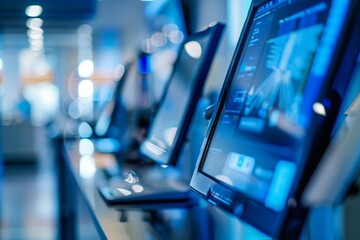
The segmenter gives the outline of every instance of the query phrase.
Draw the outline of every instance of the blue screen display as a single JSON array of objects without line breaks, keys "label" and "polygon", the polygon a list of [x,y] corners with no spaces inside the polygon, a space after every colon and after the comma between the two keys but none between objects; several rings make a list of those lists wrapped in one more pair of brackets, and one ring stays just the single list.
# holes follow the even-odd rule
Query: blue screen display
[{"label": "blue screen display", "polygon": [[325,1],[321,0],[307,1],[296,0],[290,1],[279,0],[268,1],[255,10],[255,15],[249,26],[244,46],[233,78],[225,100],[219,107],[220,114],[216,120],[216,126],[205,157],[200,167],[202,172],[209,176],[276,211],[282,211],[285,207],[291,188],[304,156],[304,150],[307,146],[311,121],[314,114],[321,114],[326,102],[317,102],[334,50],[348,5],[348,1]]}]

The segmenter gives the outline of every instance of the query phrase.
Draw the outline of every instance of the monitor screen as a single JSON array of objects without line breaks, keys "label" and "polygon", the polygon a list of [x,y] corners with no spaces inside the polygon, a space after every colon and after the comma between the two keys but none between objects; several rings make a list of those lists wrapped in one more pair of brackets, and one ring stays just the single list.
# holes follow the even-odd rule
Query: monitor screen
[{"label": "monitor screen", "polygon": [[192,115],[195,110],[196,104],[201,95],[202,91],[210,65],[215,53],[223,27],[223,25],[218,23],[209,27],[205,30],[191,36],[185,41],[180,49],[179,54],[165,92],[160,106],[151,126],[147,139],[143,143],[140,148],[141,153],[162,164],[175,164],[176,158],[186,134]]},{"label": "monitor screen", "polygon": [[191,182],[191,187],[214,204],[221,206],[254,225],[266,233],[276,237],[280,230],[278,228],[285,217],[284,213],[289,205],[297,205],[296,197],[298,185],[305,168],[305,164],[311,154],[310,150],[315,140],[319,142],[328,140],[326,134],[318,140],[317,134],[324,133],[324,124],[331,111],[336,111],[336,104],[326,96],[329,92],[329,70],[339,42],[342,27],[349,9],[349,1],[314,0],[310,1],[298,0],[273,0],[271,1],[254,1],[227,76],[216,114],[204,142],[203,152],[199,158],[198,165]]}]

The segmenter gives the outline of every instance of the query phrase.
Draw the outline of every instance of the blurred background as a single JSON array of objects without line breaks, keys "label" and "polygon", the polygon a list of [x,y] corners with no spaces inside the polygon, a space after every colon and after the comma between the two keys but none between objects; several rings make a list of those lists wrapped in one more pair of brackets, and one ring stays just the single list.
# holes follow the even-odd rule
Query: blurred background
[{"label": "blurred background", "polygon": [[[114,79],[118,79],[124,64],[135,59],[141,51],[153,54],[152,68],[157,79],[152,84],[154,98],[159,97],[164,80],[174,59],[177,47],[187,35],[199,30],[213,21],[219,21],[227,23],[226,36],[223,40],[214,73],[212,75],[212,88],[218,88],[221,84],[251,1],[220,0],[204,1],[200,0],[194,1],[174,1],[158,0],[154,1],[106,0],[97,1],[91,0],[65,1],[61,2],[53,0],[43,1],[3,0],[0,6],[0,70],[2,115],[4,123],[8,124],[18,120],[28,120],[35,125],[40,126],[54,120],[59,114],[69,114],[73,117],[95,117],[101,108],[101,103],[110,99],[113,89]],[[82,109],[81,113],[75,111],[71,103],[87,97],[92,96],[93,109]],[[38,4],[41,8],[27,14],[25,10],[31,4]]]},{"label": "blurred background", "polygon": [[[50,141],[51,134],[63,133],[66,128],[90,136],[89,130],[111,100],[113,96],[117,82],[124,75],[125,68],[142,56],[152,55],[145,72],[139,71],[140,67],[131,71],[134,80],[126,83],[124,94],[127,109],[151,106],[158,101],[171,70],[179,46],[186,37],[214,21],[226,22],[226,30],[209,76],[206,92],[210,95],[219,92],[251,1],[246,0],[74,0],[1,0],[0,7],[0,107],[2,126],[1,130],[2,160],[0,196],[1,202],[1,239],[56,239],[56,226],[57,202],[53,150]],[[86,122],[85,127],[73,130],[68,124],[72,122]],[[136,80],[146,73],[149,81],[145,84]]]}]

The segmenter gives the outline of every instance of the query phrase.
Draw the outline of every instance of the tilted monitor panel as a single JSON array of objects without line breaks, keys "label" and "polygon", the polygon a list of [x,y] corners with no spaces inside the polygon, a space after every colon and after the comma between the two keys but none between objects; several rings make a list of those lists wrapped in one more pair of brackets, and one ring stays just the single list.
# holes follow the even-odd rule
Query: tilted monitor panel
[{"label": "tilted monitor panel", "polygon": [[[204,141],[190,185],[192,189],[213,204],[234,214],[272,237],[290,239],[299,233],[306,212],[299,203],[300,193],[329,141],[332,127],[338,111],[341,99],[333,83],[337,83],[338,89],[346,89],[347,79],[336,80],[336,69],[341,65],[342,47],[346,46],[347,34],[351,32],[350,21],[355,15],[354,10],[358,5],[358,1],[338,0],[295,0],[291,1],[275,0],[271,1],[253,1],[249,14],[231,64],[212,120]],[[356,55],[350,60],[355,62]]]},{"label": "tilted monitor panel", "polygon": [[190,124],[191,119],[202,91],[211,63],[216,51],[224,25],[220,23],[214,23],[202,31],[194,34],[187,39],[180,48],[177,59],[175,62],[174,68],[169,80],[167,88],[164,93],[160,106],[151,126],[148,136],[142,144],[140,148],[140,152],[147,157],[161,164],[168,164],[175,165]]},{"label": "tilted monitor panel", "polygon": [[124,66],[123,73],[120,78],[116,81],[114,90],[112,98],[105,107],[101,113],[95,125],[95,135],[98,137],[110,137],[121,138],[118,140],[123,140],[121,135],[125,135],[124,131],[127,126],[127,110],[124,104],[123,96],[122,95],[124,87],[128,77],[128,73],[130,70],[130,68],[134,68],[133,63],[129,63]]}]

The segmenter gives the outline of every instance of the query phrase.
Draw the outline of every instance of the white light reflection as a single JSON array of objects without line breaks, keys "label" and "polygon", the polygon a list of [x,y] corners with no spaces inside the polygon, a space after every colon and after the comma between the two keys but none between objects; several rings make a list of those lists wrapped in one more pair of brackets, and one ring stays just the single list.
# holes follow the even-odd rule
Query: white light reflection
[{"label": "white light reflection", "polygon": [[143,52],[147,53],[151,53],[155,51],[156,49],[156,48],[152,43],[151,39],[146,39],[142,41],[141,44],[141,48],[143,51]]},{"label": "white light reflection", "polygon": [[80,115],[78,107],[78,103],[77,101],[73,101],[69,106],[68,111],[69,116],[74,119],[76,119],[80,118]]},{"label": "white light reflection", "polygon": [[161,166],[160,164],[161,168],[165,168],[164,169],[169,167],[169,165],[162,164]]},{"label": "white light reflection", "polygon": [[40,18],[31,18],[27,20],[26,25],[28,28],[33,29],[39,29],[41,28],[43,24],[43,20]]},{"label": "white light reflection", "polygon": [[87,179],[93,178],[95,174],[96,170],[95,161],[93,157],[89,156],[82,156],[80,159],[79,169],[79,173],[82,178]]},{"label": "white light reflection", "polygon": [[[44,62],[40,62],[36,67],[34,70],[35,75],[40,76],[46,76],[51,70],[51,68],[48,63]],[[44,51],[43,46],[41,46],[33,48],[34,46],[33,47],[32,45],[31,50],[40,52],[41,53]]]},{"label": "white light reflection", "polygon": [[172,128],[167,128],[164,132],[164,139],[166,143],[170,146],[172,145],[176,135],[177,131],[177,127],[170,127]]},{"label": "white light reflection", "polygon": [[88,35],[92,33],[92,27],[90,25],[85,24],[81,25],[78,29],[78,34],[82,35],[80,34]]},{"label": "white light reflection", "polygon": [[230,178],[224,175],[218,175],[214,177],[221,181],[228,184],[228,185],[233,186],[234,184]]},{"label": "white light reflection", "polygon": [[84,60],[79,64],[78,69],[78,73],[80,77],[84,78],[88,78],[92,76],[94,71],[94,64],[92,60]]},{"label": "white light reflection", "polygon": [[124,180],[125,182],[133,184],[134,183],[139,182],[139,177],[136,175],[137,174],[131,171],[128,171],[124,174],[126,174],[126,176]]},{"label": "white light reflection", "polygon": [[[82,59],[83,60],[87,60],[90,61],[93,59],[92,46],[92,27],[89,25],[81,25],[78,29],[78,58],[80,63]],[[93,69],[91,73],[91,74],[84,74],[86,75],[90,75],[89,77],[93,74]],[[87,70],[85,68],[85,73]],[[81,68],[80,71],[82,71]]]},{"label": "white light reflection", "polygon": [[83,121],[84,119],[88,119],[90,121],[92,119],[89,119],[92,115],[93,111],[93,102],[91,98],[80,98],[78,102],[77,103],[78,110],[80,117],[82,117]]},{"label": "white light reflection", "polygon": [[118,80],[124,75],[125,71],[125,66],[122,64],[120,64],[115,68],[114,73],[114,77],[117,81]]},{"label": "white light reflection", "polygon": [[[44,49],[43,45],[31,45],[30,48],[32,51],[43,51]],[[40,73],[39,75],[41,75]]]},{"label": "white light reflection", "polygon": [[94,145],[91,140],[87,139],[81,139],[79,143],[79,152],[81,156],[91,156],[94,152]]},{"label": "white light reflection", "polygon": [[43,39],[35,39],[29,38],[28,41],[30,45],[39,46],[43,46],[44,44]]},{"label": "white light reflection", "polygon": [[182,31],[176,30],[174,31],[172,31],[168,37],[171,43],[172,42],[174,44],[180,44],[184,39],[184,33],[183,35]]},{"label": "white light reflection", "polygon": [[178,31],[179,29],[179,27],[175,24],[172,23],[164,25],[163,30],[163,32],[168,38],[174,31]]},{"label": "white light reflection", "polygon": [[[35,51],[31,49],[29,50],[32,50],[31,54],[32,52],[32,56],[33,55],[36,57],[40,57],[44,56],[44,50],[36,51]],[[40,71],[38,70],[34,70],[36,71],[35,73],[36,75],[40,75],[44,73],[41,69]]]},{"label": "white light reflection", "polygon": [[280,117],[280,111],[276,110],[275,109],[272,113],[271,111],[269,122],[269,126],[271,127],[275,127],[277,124],[278,126],[278,124]]},{"label": "white light reflection", "polygon": [[37,5],[31,5],[29,6],[25,9],[25,11],[26,15],[30,17],[37,17],[41,15],[42,11],[43,10],[41,6]]},{"label": "white light reflection", "polygon": [[145,141],[144,144],[147,149],[154,154],[158,156],[159,156],[163,155],[166,151],[163,149],[155,145],[148,141]]},{"label": "white light reflection", "polygon": [[37,29],[29,29],[27,32],[27,36],[32,39],[41,39],[45,38],[43,36],[43,30],[39,28]]},{"label": "white light reflection", "polygon": [[166,36],[161,32],[157,32],[159,33],[154,33],[151,37],[151,42],[153,46],[157,47],[161,47],[165,45],[166,45],[167,41]]},{"label": "white light reflection", "polygon": [[212,27],[216,25],[217,23],[218,22],[214,21],[210,23],[209,26],[210,27]]},{"label": "white light reflection", "polygon": [[136,193],[139,193],[144,191],[144,187],[140,185],[137,184],[132,186],[132,190]]},{"label": "white light reflection", "polygon": [[0,72],[2,70],[3,66],[3,62],[1,58],[0,59]]},{"label": "white light reflection", "polygon": [[185,44],[185,49],[188,54],[193,58],[198,59],[201,57],[202,53],[202,49],[200,44],[196,41],[190,41]]},{"label": "white light reflection", "polygon": [[80,81],[78,87],[78,96],[84,98],[89,98],[93,96],[94,89],[93,82],[91,80],[87,79]]},{"label": "white light reflection", "polygon": [[118,191],[125,196],[128,196],[132,194],[132,192],[126,189],[120,188],[116,188],[117,192]]},{"label": "white light reflection", "polygon": [[91,127],[87,122],[83,122],[79,125],[78,129],[78,133],[80,137],[81,138],[88,138],[92,136],[93,132]]},{"label": "white light reflection", "polygon": [[313,111],[318,114],[322,116],[326,116],[326,111],[324,105],[321,103],[316,102],[316,103],[313,104]]}]

